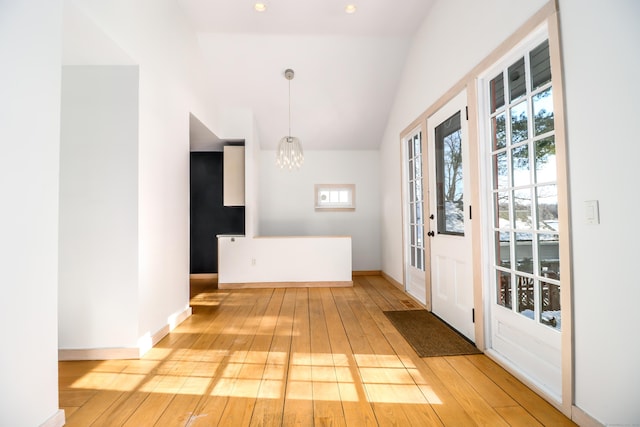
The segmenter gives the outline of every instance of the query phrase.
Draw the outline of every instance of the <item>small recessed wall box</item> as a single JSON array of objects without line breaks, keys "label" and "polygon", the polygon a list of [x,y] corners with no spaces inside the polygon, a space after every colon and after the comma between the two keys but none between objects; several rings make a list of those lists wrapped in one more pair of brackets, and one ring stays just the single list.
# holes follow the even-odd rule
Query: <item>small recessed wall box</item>
[{"label": "small recessed wall box", "polygon": [[600,224],[599,211],[599,205],[598,200],[590,200],[585,202],[585,219],[587,224]]}]

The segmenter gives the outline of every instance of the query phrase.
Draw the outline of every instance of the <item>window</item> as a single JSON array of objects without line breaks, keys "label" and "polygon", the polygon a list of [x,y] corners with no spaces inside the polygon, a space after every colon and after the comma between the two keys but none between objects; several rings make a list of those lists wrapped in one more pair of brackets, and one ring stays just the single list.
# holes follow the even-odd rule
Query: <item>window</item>
[{"label": "window", "polygon": [[355,210],[355,184],[315,184],[315,210],[331,211],[334,210]]},{"label": "window", "polygon": [[486,160],[491,171],[491,196],[493,212],[494,256],[494,273],[497,304],[557,330],[561,329],[558,199],[556,170],[554,117],[549,50],[549,44],[546,40],[531,48],[487,82],[489,113],[485,119],[490,133]]}]

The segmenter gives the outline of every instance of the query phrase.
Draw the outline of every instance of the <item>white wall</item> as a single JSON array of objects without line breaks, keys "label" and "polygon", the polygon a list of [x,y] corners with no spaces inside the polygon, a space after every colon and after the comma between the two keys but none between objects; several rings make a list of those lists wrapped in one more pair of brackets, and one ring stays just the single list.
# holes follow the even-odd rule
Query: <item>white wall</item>
[{"label": "white wall", "polygon": [[518,2],[516,7],[512,0],[487,0],[480,2],[473,0],[439,0],[434,5],[415,37],[407,59],[401,81],[380,149],[381,166],[382,242],[382,270],[399,282],[403,282],[402,249],[402,226],[400,133],[406,127],[519,27],[547,1],[541,0]]},{"label": "white wall", "polygon": [[[560,11],[565,73],[567,133],[569,147],[574,293],[576,404],[594,418],[607,425],[640,425],[640,364],[640,348],[637,332],[640,289],[635,268],[638,264],[640,231],[636,225],[636,215],[640,208],[638,196],[640,145],[635,127],[640,87],[638,72],[640,68],[640,25],[640,3],[635,0],[617,0],[609,2],[590,0],[560,0]],[[599,200],[601,224],[588,226],[584,219],[584,203],[588,200]]]},{"label": "white wall", "polygon": [[[379,177],[380,159],[377,151],[306,151],[303,166],[298,171],[281,170],[275,165],[275,151],[262,151],[260,166],[259,208],[260,212],[259,224],[261,236],[302,236],[325,235],[347,235],[352,237],[352,264],[354,270],[380,270],[380,184]],[[314,207],[314,184],[356,184],[356,210],[351,212],[315,212]]]},{"label": "white wall", "polygon": [[139,82],[138,175],[137,179],[138,195],[138,336],[144,346],[146,339],[168,324],[175,315],[188,309],[189,279],[189,113],[193,113],[208,127],[218,134],[213,124],[217,115],[207,104],[210,95],[204,74],[205,68],[200,60],[196,37],[175,1],[138,1],[118,0],[106,2],[95,0],[69,0],[83,13],[139,67],[140,78]]},{"label": "white wall", "polygon": [[219,284],[225,288],[233,288],[235,284],[278,282],[282,283],[297,282],[352,282],[351,246],[351,238],[347,236],[339,237],[262,237],[254,238],[241,236],[237,237],[222,236],[218,238],[219,256]]},{"label": "white wall", "polygon": [[138,66],[64,66],[62,77],[61,145],[60,154],[59,321],[59,349],[114,348],[136,348],[138,336],[138,130]]},{"label": "white wall", "polygon": [[62,425],[63,413],[58,412],[57,357],[58,172],[61,56],[61,0],[33,0],[29,1],[0,1],[0,170],[0,193],[2,197],[0,215],[0,322],[2,345],[0,360],[0,426],[33,427],[50,420],[53,425]]},{"label": "white wall", "polygon": [[[640,350],[631,325],[637,325],[636,313],[640,292],[633,267],[637,262],[639,231],[634,225],[634,213],[640,208],[634,185],[639,180],[637,164],[640,148],[633,128],[635,108],[640,91],[637,75],[640,64],[638,53],[640,4],[634,0],[619,0],[604,3],[593,0],[560,0],[561,36],[564,60],[572,231],[575,346],[575,403],[583,411],[604,424],[632,425],[640,423],[640,406],[636,403],[640,392]],[[397,280],[402,279],[402,255],[399,133],[414,119],[538,9],[545,1],[515,3],[504,0],[481,2],[466,0],[440,1],[436,4],[414,41],[381,148],[382,192],[382,269]],[[584,220],[584,204],[585,200],[600,200],[601,224],[588,226]],[[447,59],[444,64],[435,63],[440,58]]]}]

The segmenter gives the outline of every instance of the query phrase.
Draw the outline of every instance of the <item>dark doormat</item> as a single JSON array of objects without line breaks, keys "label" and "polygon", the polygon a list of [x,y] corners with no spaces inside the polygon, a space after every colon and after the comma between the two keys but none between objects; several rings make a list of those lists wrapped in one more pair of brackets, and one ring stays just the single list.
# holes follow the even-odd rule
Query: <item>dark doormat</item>
[{"label": "dark doormat", "polygon": [[401,311],[385,311],[384,313],[396,328],[405,338],[414,349],[420,357],[450,356],[455,355],[482,354],[472,343],[437,317],[426,310],[403,310]]}]

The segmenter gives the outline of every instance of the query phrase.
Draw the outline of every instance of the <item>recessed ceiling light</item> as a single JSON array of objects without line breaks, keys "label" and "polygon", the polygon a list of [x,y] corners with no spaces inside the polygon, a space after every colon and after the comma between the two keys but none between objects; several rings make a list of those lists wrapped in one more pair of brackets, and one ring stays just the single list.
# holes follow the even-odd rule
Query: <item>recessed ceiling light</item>
[{"label": "recessed ceiling light", "polygon": [[256,2],[254,5],[254,9],[259,12],[263,12],[266,11],[267,7],[265,3],[261,2]]},{"label": "recessed ceiling light", "polygon": [[356,12],[356,6],[353,4],[348,4],[345,8],[345,12],[349,14],[352,14]]}]

